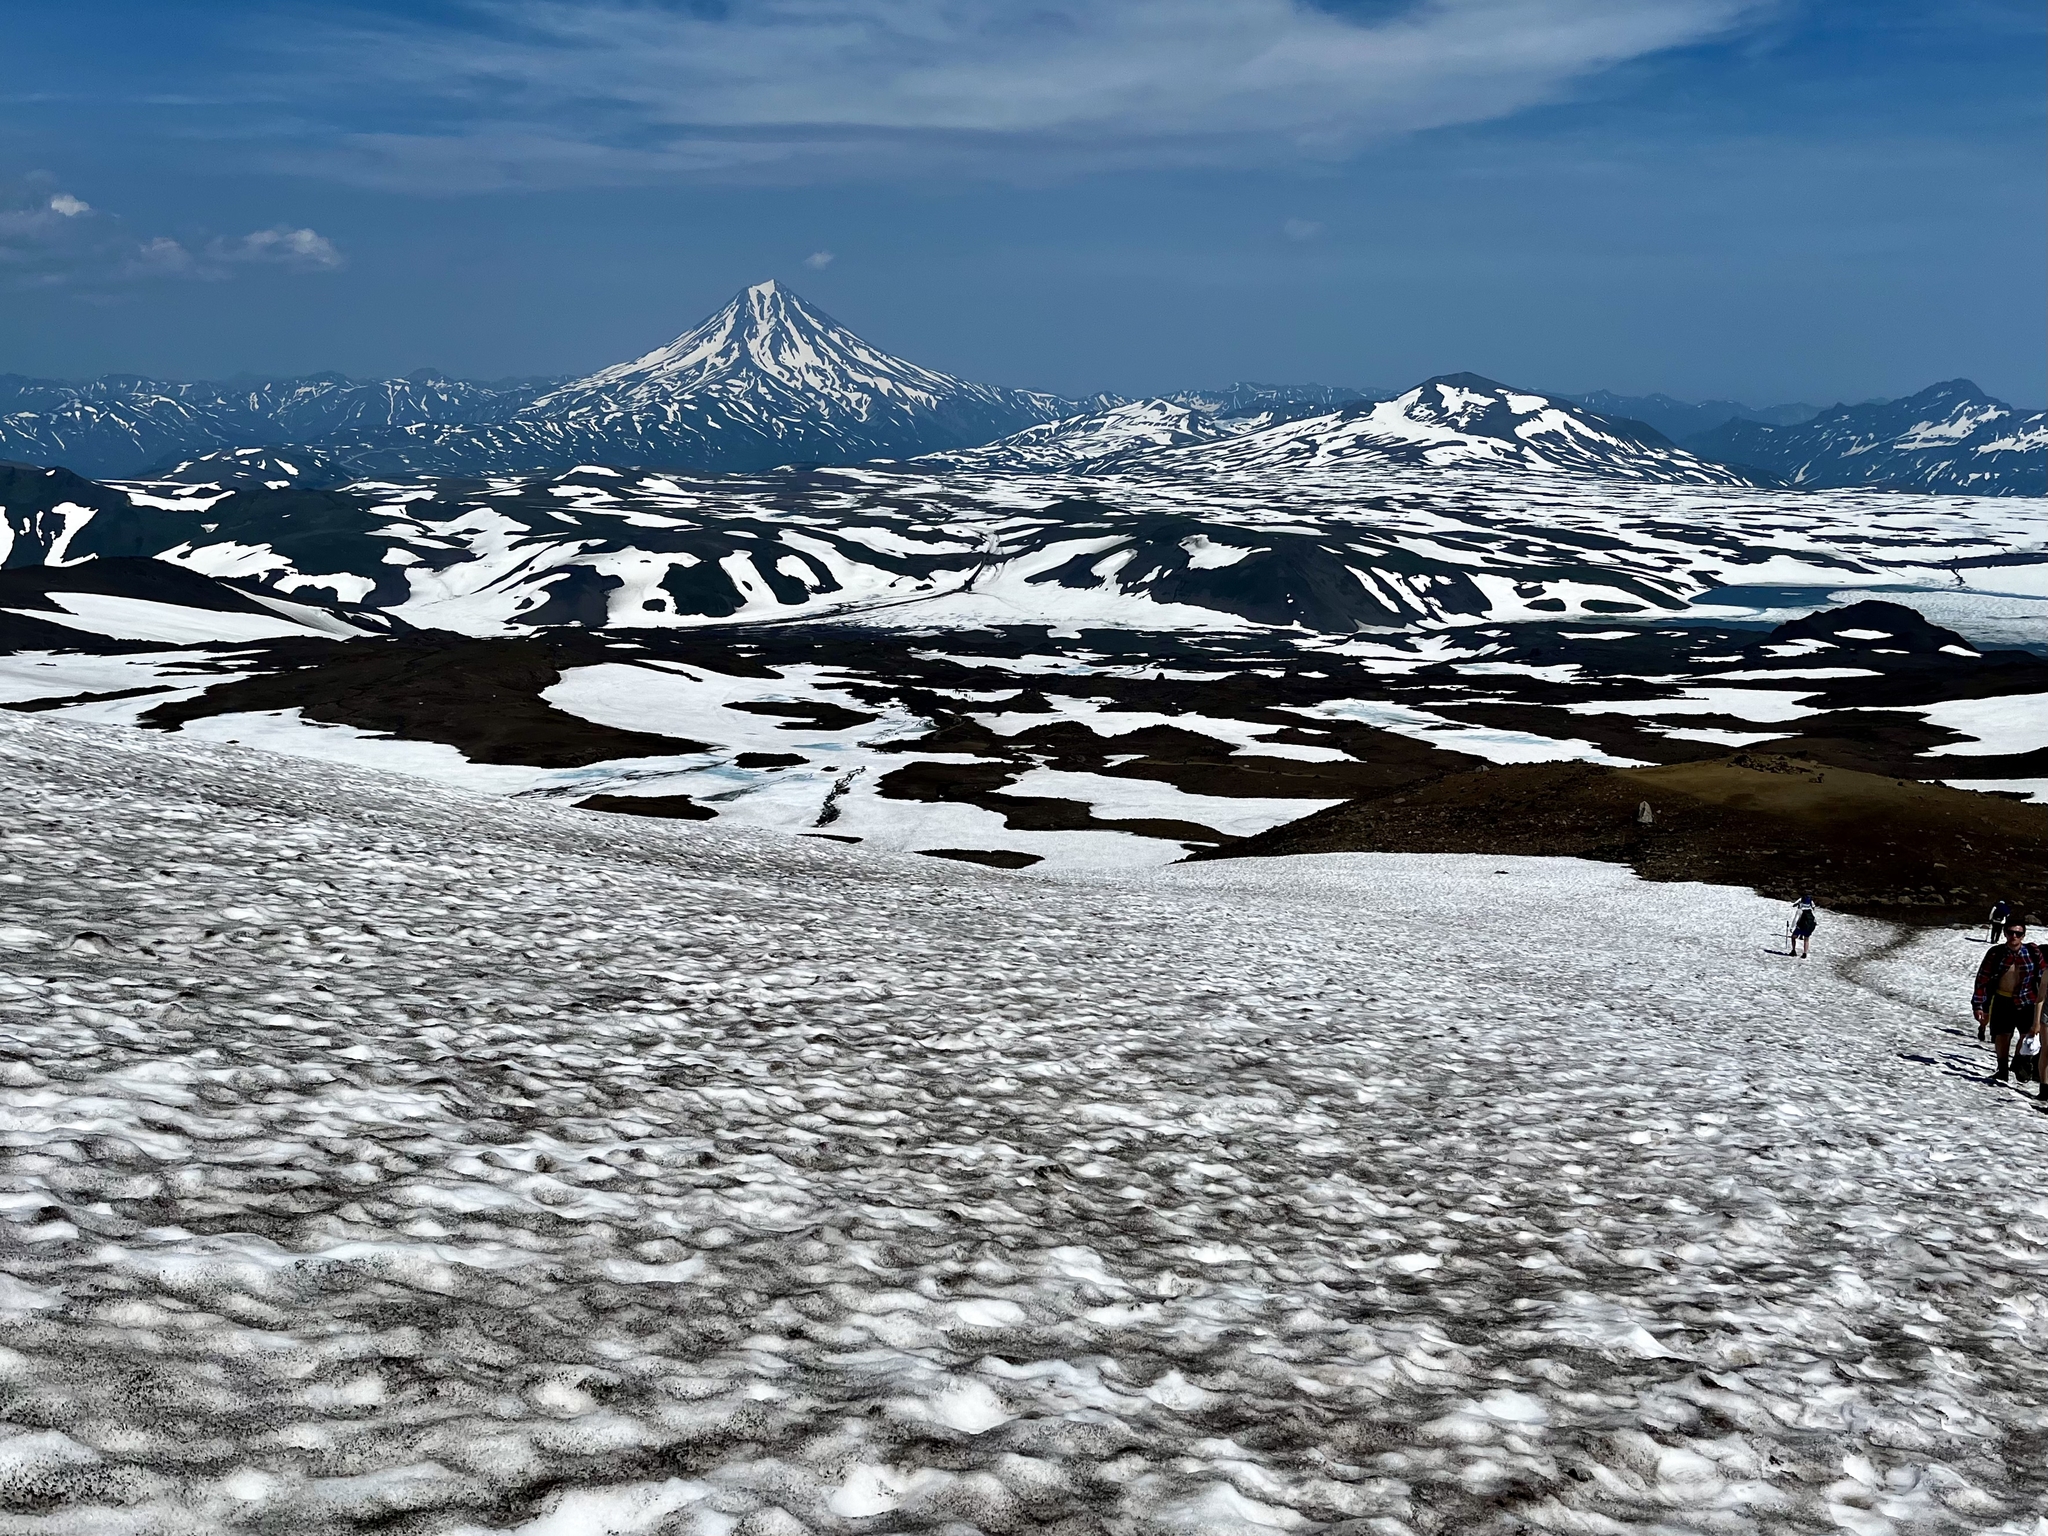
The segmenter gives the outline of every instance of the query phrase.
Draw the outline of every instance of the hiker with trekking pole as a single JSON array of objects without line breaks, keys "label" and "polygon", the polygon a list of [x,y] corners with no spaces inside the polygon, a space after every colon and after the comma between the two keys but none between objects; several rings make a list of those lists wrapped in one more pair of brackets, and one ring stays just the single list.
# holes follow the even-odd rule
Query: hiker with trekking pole
[{"label": "hiker with trekking pole", "polygon": [[[2007,921],[2003,932],[2005,942],[1989,949],[1980,965],[1973,990],[1972,1011],[1978,1023],[1980,1041],[1988,1034],[1997,1057],[1993,1083],[2010,1081],[2010,1061],[2016,1036],[2023,1055],[2034,1057],[2035,1075],[2039,1079],[2043,1003],[2048,997],[2048,961],[2040,946],[2026,943],[2027,925],[2016,918]],[[2043,1098],[2048,1100],[2048,1081],[2041,1088]]]}]

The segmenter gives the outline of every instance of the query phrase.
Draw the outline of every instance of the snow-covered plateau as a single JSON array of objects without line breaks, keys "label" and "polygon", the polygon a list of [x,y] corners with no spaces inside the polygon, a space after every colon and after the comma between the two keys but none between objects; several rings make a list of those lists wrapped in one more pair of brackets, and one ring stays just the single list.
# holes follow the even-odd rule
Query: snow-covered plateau
[{"label": "snow-covered plateau", "polygon": [[264,1532],[665,1536],[915,1532],[1771,1533],[2048,1532],[2048,1420],[2039,1365],[2048,1316],[2048,1117],[1985,1077],[1963,1004],[1976,951],[1953,932],[1828,917],[1807,963],[1781,956],[1781,909],[1746,893],[1563,860],[1358,854],[1086,875],[1006,874],[749,830],[597,815],[164,734],[0,713],[0,768],[9,804],[0,910],[0,1532],[25,1536]]},{"label": "snow-covered plateau", "polygon": [[1033,623],[1179,631],[1299,628],[1328,633],[1543,619],[1650,621],[1749,608],[1765,593],[1803,613],[1835,593],[1932,593],[1937,602],[2020,609],[2037,634],[2048,586],[2039,500],[1638,481],[1545,465],[1532,446],[1421,424],[1414,440],[1392,439],[1378,409],[1321,432],[1314,421],[1117,455],[1101,437],[1029,439],[1029,457],[1101,453],[1088,473],[1022,467],[1027,452],[1004,444],[932,460],[752,476],[644,475],[591,466],[560,475],[473,482],[359,483],[333,490],[90,482],[63,471],[0,467],[0,549],[10,568],[144,554],[296,602],[329,604],[371,620],[483,636],[565,625],[633,629],[830,618],[915,629]]}]

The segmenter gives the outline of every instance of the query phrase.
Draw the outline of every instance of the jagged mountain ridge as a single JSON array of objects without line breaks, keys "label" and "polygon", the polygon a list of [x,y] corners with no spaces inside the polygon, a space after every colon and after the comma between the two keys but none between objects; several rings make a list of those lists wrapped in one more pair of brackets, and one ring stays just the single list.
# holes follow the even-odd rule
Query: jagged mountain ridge
[{"label": "jagged mountain ridge", "polygon": [[1897,401],[1834,406],[1806,422],[1782,426],[1733,420],[1686,443],[1693,451],[1728,462],[1748,465],[1795,485],[1822,487],[1881,486],[1966,494],[2040,497],[2048,493],[2048,413],[2021,411],[1988,395],[1966,378],[1944,382]]},{"label": "jagged mountain ridge", "polygon": [[546,381],[511,380],[494,383],[454,380],[425,369],[405,378],[365,381],[334,373],[252,381],[174,382],[117,374],[82,383],[0,375],[0,459],[64,465],[86,475],[131,475],[238,445],[304,444],[339,433],[365,435],[427,425],[478,422],[509,416],[543,390]]}]

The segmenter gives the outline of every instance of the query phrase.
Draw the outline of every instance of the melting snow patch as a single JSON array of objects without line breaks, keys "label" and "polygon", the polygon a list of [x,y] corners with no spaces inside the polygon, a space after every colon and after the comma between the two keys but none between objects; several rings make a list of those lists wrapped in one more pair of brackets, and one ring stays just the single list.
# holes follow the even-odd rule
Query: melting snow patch
[{"label": "melting snow patch", "polygon": [[2019,795],[2037,801],[2048,801],[2048,778],[2020,779],[1942,780],[1948,787],[1981,792],[1999,792]]},{"label": "melting snow patch", "polygon": [[1802,703],[1811,693],[1760,689],[1712,687],[1687,687],[1676,698],[1633,700],[1598,700],[1577,702],[1564,706],[1569,712],[1583,714],[1624,713],[1655,717],[1698,715],[1722,715],[1762,723],[1776,723],[1802,719],[1817,712]]},{"label": "melting snow patch", "polygon": [[1227,568],[1239,563],[1253,554],[1267,552],[1262,549],[1216,542],[1205,535],[1195,534],[1182,540],[1180,546],[1188,554],[1187,567],[1193,570],[1201,570]]},{"label": "melting snow patch", "polygon": [[148,600],[85,592],[52,592],[47,596],[65,611],[5,610],[23,616],[117,639],[174,644],[247,641],[307,635],[313,626],[275,615],[190,608]]},{"label": "melting snow patch", "polygon": [[1192,794],[1156,780],[1036,768],[1028,769],[1017,781],[997,792],[1007,795],[1076,800],[1088,805],[1099,819],[1153,818],[1191,822],[1229,836],[1249,836],[1342,802],[1338,800],[1232,797]]},{"label": "melting snow patch", "polygon": [[1310,716],[1354,720],[1401,735],[1501,764],[1564,761],[1583,761],[1611,766],[1646,766],[1638,760],[1613,756],[1583,739],[1558,739],[1457,721],[1414,707],[1384,701],[1341,700],[1310,706],[1278,706]]},{"label": "melting snow patch", "polygon": [[1931,725],[1951,730],[1974,739],[1930,748],[1925,756],[1980,756],[2025,754],[2048,748],[2048,693],[1945,701],[1934,705],[1886,706],[1919,714]]}]

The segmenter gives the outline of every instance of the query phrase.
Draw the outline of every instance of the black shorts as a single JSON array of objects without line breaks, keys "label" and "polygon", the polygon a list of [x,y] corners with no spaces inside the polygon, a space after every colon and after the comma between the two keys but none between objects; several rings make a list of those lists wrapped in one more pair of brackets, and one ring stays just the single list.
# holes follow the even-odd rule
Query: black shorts
[{"label": "black shorts", "polygon": [[1803,938],[1810,937],[1817,925],[1815,915],[1810,911],[1802,911],[1797,918],[1793,931],[1795,937]]},{"label": "black shorts", "polygon": [[1993,995],[1986,1017],[1990,1032],[1995,1035],[2006,1035],[2026,1030],[2032,1026],[2034,1015],[2034,1003],[2018,1004],[2004,995]]}]

